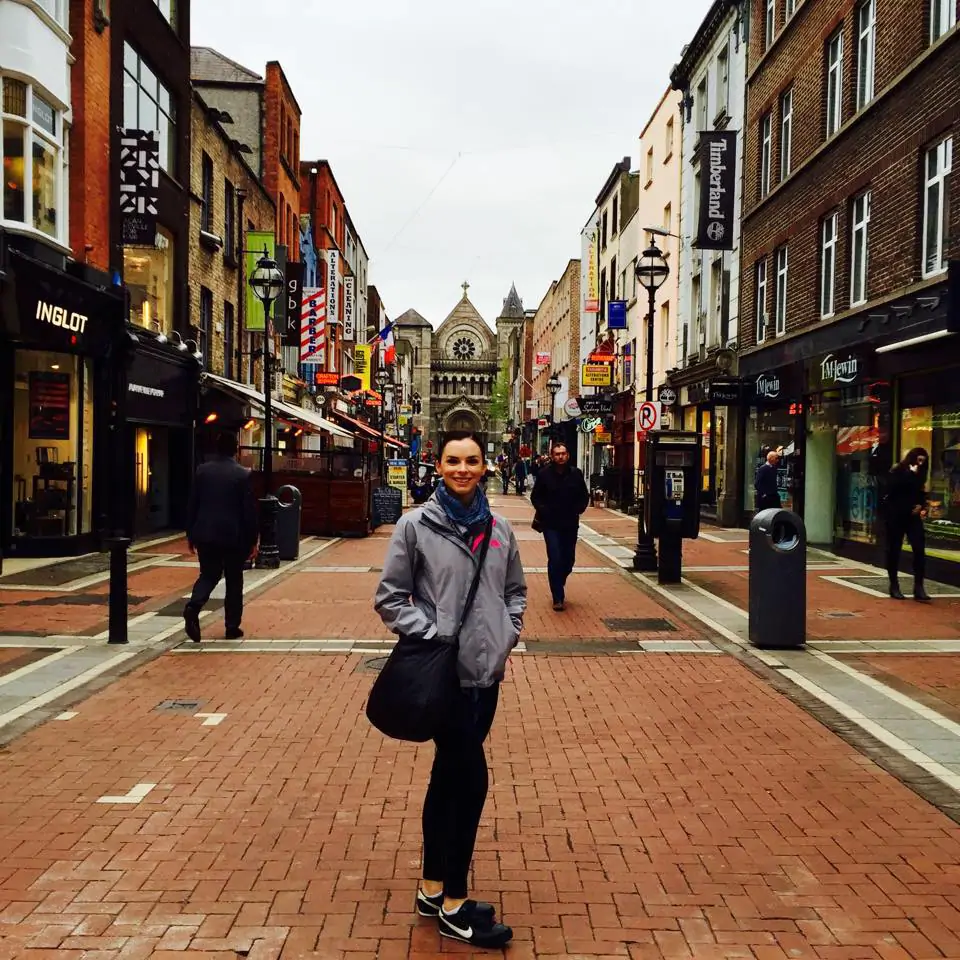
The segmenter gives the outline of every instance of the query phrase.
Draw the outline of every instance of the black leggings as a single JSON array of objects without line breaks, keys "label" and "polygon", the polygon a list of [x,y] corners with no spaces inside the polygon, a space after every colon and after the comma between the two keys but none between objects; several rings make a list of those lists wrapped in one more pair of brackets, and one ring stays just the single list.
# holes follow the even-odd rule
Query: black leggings
[{"label": "black leggings", "polygon": [[499,684],[487,688],[463,688],[449,726],[435,741],[436,751],[429,784],[424,803],[422,821],[424,842],[423,875],[425,880],[443,883],[443,892],[448,898],[466,899],[468,891],[468,873],[488,787],[488,773],[483,743],[492,725],[497,706]]},{"label": "black leggings", "polygon": [[887,524],[887,569],[891,580],[897,577],[903,541],[905,535],[913,552],[913,571],[916,584],[922,585],[925,574],[925,542],[923,520],[917,515],[912,514],[905,516],[890,517]]}]

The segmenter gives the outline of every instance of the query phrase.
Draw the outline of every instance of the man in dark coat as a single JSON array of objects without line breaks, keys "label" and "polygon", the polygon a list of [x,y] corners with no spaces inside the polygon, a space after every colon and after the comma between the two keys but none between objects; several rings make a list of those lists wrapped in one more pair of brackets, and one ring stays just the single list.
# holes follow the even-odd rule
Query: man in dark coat
[{"label": "man in dark coat", "polygon": [[771,508],[780,508],[781,502],[777,481],[778,469],[780,457],[776,451],[769,451],[766,456],[766,461],[758,468],[755,479],[756,507],[757,512]]},{"label": "man in dark coat", "polygon": [[555,611],[565,610],[565,583],[574,566],[580,516],[589,505],[589,494],[582,472],[569,464],[569,451],[565,444],[558,442],[552,446],[550,462],[538,472],[530,499],[536,511],[536,520],[543,533],[548,557],[548,575]]},{"label": "man in dark coat", "polygon": [[237,463],[238,442],[235,433],[222,433],[217,440],[217,457],[199,467],[196,473],[188,507],[187,536],[191,551],[197,551],[200,573],[184,611],[186,633],[195,643],[201,640],[199,614],[222,576],[226,582],[224,613],[227,639],[238,639],[244,635],[240,627],[243,609],[243,570],[245,562],[254,555],[258,538],[257,507],[253,492],[251,471]]}]

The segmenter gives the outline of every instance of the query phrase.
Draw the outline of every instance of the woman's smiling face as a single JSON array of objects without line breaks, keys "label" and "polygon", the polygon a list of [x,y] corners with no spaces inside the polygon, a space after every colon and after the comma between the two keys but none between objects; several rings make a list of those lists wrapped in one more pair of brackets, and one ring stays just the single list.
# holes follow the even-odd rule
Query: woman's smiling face
[{"label": "woman's smiling face", "polygon": [[472,499],[477,486],[484,475],[486,468],[482,450],[475,440],[469,438],[448,441],[442,451],[439,471],[446,487],[451,494],[466,502]]}]

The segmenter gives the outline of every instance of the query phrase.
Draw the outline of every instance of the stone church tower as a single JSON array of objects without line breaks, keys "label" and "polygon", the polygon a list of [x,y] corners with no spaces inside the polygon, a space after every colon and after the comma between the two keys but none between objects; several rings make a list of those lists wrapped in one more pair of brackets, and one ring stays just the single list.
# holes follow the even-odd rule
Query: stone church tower
[{"label": "stone church tower", "polygon": [[500,366],[508,358],[510,337],[518,324],[521,328],[524,320],[523,306],[514,286],[506,299],[495,332],[484,320],[468,297],[469,284],[464,283],[461,299],[436,330],[416,310],[409,310],[397,319],[395,329],[396,339],[408,342],[414,354],[414,393],[419,395],[421,412],[413,422],[436,448],[440,434],[449,430],[472,430],[484,436],[486,456],[495,456],[502,447],[501,435],[506,423],[491,418],[490,406]]}]

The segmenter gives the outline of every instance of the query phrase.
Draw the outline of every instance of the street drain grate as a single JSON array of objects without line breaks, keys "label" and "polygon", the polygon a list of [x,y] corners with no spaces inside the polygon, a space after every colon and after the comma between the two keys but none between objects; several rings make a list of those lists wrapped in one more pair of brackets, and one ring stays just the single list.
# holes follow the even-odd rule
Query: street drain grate
[{"label": "street drain grate", "polygon": [[677,628],[673,623],[666,619],[660,618],[607,618],[602,621],[608,630],[616,632],[675,632]]},{"label": "street drain grate", "polygon": [[160,710],[174,711],[195,712],[201,708],[203,702],[199,700],[175,699],[169,699],[161,702],[155,709]]},{"label": "street drain grate", "polygon": [[379,673],[388,660],[388,656],[381,656],[379,657],[372,657],[363,659],[358,667],[359,672],[375,672]]},{"label": "street drain grate", "polygon": [[855,618],[861,616],[858,613],[845,611],[830,611],[821,613],[820,616],[824,618],[835,619]]}]

